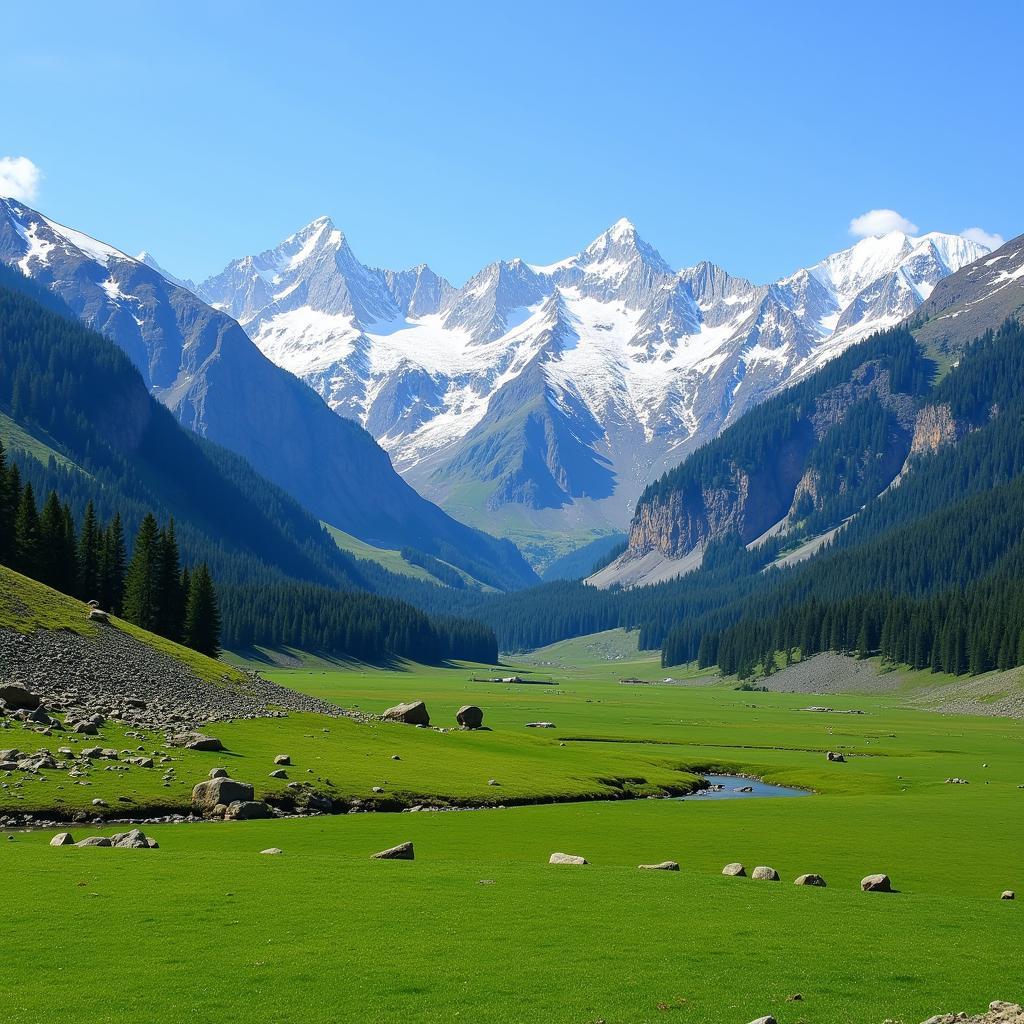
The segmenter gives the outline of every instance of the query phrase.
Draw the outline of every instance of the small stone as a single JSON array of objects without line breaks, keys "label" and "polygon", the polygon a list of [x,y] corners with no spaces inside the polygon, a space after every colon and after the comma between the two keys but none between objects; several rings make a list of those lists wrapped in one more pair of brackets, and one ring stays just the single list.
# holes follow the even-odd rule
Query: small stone
[{"label": "small stone", "polygon": [[371,859],[394,860],[414,860],[414,847],[412,842],[404,842],[393,847],[381,851],[372,855]]},{"label": "small stone", "polygon": [[734,862],[726,865],[722,870],[722,874],[726,876],[739,877],[745,877],[746,873],[744,865],[738,862]]},{"label": "small stone", "polygon": [[750,1022],[750,1024],[777,1024],[776,1018],[771,1015],[767,1015]]},{"label": "small stone", "polygon": [[554,723],[547,721],[539,721],[537,722],[532,722],[526,723],[526,728],[543,729],[551,729],[555,728]]},{"label": "small stone", "polygon": [[638,865],[638,869],[643,870],[668,871],[674,871],[678,872],[680,869],[678,862],[669,860],[653,864],[642,864]]},{"label": "small stone", "polygon": [[757,880],[779,881],[780,877],[777,871],[773,868],[769,866],[762,866],[756,866],[751,875],[752,879]]},{"label": "small stone", "polygon": [[263,855],[280,855],[284,852],[280,848],[274,847],[270,847],[259,852]]},{"label": "small stone", "polygon": [[289,774],[283,769],[277,769],[269,773],[269,777],[275,779],[287,779]]},{"label": "small stone", "polygon": [[795,885],[819,887],[826,887],[826,882],[822,876],[814,873],[809,873],[798,876],[794,881]]},{"label": "small stone", "polygon": [[289,755],[285,754],[280,754],[274,757],[274,764],[281,766],[291,766],[291,759]]},{"label": "small stone", "polygon": [[863,878],[860,884],[861,890],[865,892],[892,892],[891,881],[888,875],[880,873],[867,876]]},{"label": "small stone", "polygon": [[569,865],[582,866],[589,863],[586,859],[580,856],[567,854],[559,852],[555,852],[550,855],[549,860],[549,864]]},{"label": "small stone", "polygon": [[500,786],[500,783],[495,779],[489,779],[487,784],[489,785],[487,786]]},{"label": "small stone", "polygon": [[1006,890],[1001,893],[1000,899],[1010,901],[1015,899],[1015,891],[1011,890]]},{"label": "small stone", "polygon": [[107,806],[106,802],[102,799],[98,798],[94,798],[91,802],[92,805],[98,807],[103,807]]},{"label": "small stone", "polygon": [[[227,778],[229,775],[227,768],[222,767],[218,767],[210,770],[208,775],[209,779]],[[162,761],[167,759],[161,759]]]},{"label": "small stone", "polygon": [[394,761],[401,761],[401,759],[400,755],[396,754],[395,754],[391,756],[391,760]]}]

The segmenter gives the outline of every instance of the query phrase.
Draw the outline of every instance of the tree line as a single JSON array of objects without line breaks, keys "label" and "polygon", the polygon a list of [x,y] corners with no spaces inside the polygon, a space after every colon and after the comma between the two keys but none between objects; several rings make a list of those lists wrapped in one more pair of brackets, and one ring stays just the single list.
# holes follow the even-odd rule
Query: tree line
[{"label": "tree line", "polygon": [[116,513],[106,524],[100,521],[91,502],[87,504],[79,526],[69,505],[52,489],[40,508],[31,482],[24,482],[17,462],[9,462],[4,447],[0,443],[0,564],[82,601],[96,601],[100,607],[137,625],[216,658],[220,650],[220,628],[216,592],[207,565],[201,564],[192,572],[182,566],[172,518],[162,530],[151,512],[143,518],[129,560],[120,514]]}]

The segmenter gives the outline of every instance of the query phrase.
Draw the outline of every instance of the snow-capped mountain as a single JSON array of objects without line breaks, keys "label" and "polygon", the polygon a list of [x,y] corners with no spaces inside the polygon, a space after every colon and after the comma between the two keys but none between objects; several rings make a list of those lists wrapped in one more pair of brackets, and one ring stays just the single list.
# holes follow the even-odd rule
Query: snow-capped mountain
[{"label": "snow-capped mountain", "polygon": [[[0,261],[16,268],[60,297],[73,314],[120,346],[135,363],[150,390],[189,428],[246,458],[263,475],[286,490],[322,520],[378,545],[394,548],[409,545],[466,568],[473,575],[499,587],[523,585],[536,578],[515,547],[456,521],[420,495],[395,473],[387,454],[360,425],[333,413],[310,387],[266,358],[231,317],[212,308],[153,265],[152,258],[144,262],[51,219],[14,200],[0,199]],[[343,300],[341,278],[302,259],[304,296],[310,301]],[[351,306],[362,315],[376,315],[381,311],[358,301]],[[355,265],[352,274],[374,277]]]},{"label": "snow-capped mountain", "polygon": [[928,297],[937,282],[987,251],[960,236],[933,233],[914,238],[898,232],[867,239],[773,284],[756,285],[707,262],[675,272],[627,219],[619,221],[576,256],[545,267],[514,260],[492,263],[458,289],[425,266],[399,272],[367,268],[356,259],[343,233],[323,217],[263,254],[240,259],[197,287],[203,299],[236,317],[265,355],[310,383],[337,412],[360,420],[390,453],[399,471],[433,499],[488,528],[622,527],[644,485],[754,404],[869,333],[902,320]]}]

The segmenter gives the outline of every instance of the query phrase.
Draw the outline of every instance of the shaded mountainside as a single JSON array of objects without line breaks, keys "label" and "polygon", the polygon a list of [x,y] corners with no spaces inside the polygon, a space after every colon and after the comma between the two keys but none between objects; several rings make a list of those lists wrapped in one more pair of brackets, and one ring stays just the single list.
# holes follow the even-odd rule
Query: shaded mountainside
[{"label": "shaded mountainside", "polygon": [[265,357],[237,324],[149,266],[11,200],[0,200],[0,260],[48,288],[82,321],[119,345],[139,370],[147,387],[189,428],[240,455],[321,519],[381,547],[411,545],[458,564],[496,586],[519,586],[536,579],[514,546],[461,524],[420,496],[394,472],[388,456],[356,422],[335,415],[311,389]]},{"label": "shaded mountainside", "polygon": [[640,498],[621,565],[656,551],[667,559],[680,559],[716,540],[735,533],[745,545],[767,534],[808,534],[833,527],[879,493],[895,478],[910,452],[914,433],[917,400],[927,392],[933,371],[907,330],[894,330],[852,348],[811,377],[753,409],[737,423],[648,488]]},{"label": "shaded mountainside", "polygon": [[938,282],[930,296],[918,310],[912,320],[915,335],[925,343],[944,353],[953,355],[980,334],[1010,318],[1024,322],[1024,234],[1011,240],[994,252],[984,255],[955,274]]}]

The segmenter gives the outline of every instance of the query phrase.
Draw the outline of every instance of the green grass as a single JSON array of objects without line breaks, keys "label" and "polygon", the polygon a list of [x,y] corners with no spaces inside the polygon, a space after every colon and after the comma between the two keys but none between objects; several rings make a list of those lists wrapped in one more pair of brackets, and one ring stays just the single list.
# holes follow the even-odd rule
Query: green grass
[{"label": "green grass", "polygon": [[59,452],[52,441],[41,430],[34,434],[29,432],[4,413],[0,411],[0,441],[13,455],[21,451],[44,465],[52,458],[64,468],[83,471],[75,463]]},{"label": "green grass", "polygon": [[[399,550],[376,547],[327,523],[322,523],[339,548],[351,554],[359,560],[371,561],[394,573],[441,586],[445,585],[424,568],[406,560]],[[461,576],[467,584],[481,590],[494,591],[494,588],[477,580],[466,571],[456,566],[438,559]]]},{"label": "green grass", "polygon": [[[615,631],[554,646],[501,670],[559,685],[473,684],[482,666],[425,667],[404,662],[388,670],[315,661],[266,674],[298,689],[370,711],[421,696],[437,724],[450,726],[461,703],[480,703],[489,732],[444,732],[303,715],[217,725],[228,753],[174,752],[177,781],[165,789],[159,769],[92,773],[92,787],[70,787],[53,772],[46,783],[23,781],[21,809],[42,792],[80,803],[94,796],[187,799],[192,784],[221,763],[264,795],[285,784],[267,779],[275,753],[291,754],[290,776],[344,796],[366,796],[379,784],[388,799],[506,802],[650,793],[688,781],[684,770],[722,767],[816,790],[802,799],[731,801],[605,800],[441,813],[366,814],[279,821],[153,827],[160,851],[49,849],[47,833],[25,833],[0,843],[0,861],[19,898],[9,901],[7,979],[0,987],[5,1019],[19,1024],[51,1019],[54,990],[75,992],[75,1013],[100,1023],[131,1017],[166,1024],[202,1019],[220,1022],[524,1022],[741,1024],[770,1011],[783,1024],[869,1024],[889,1018],[913,1024],[938,1011],[982,1008],[990,1000],[1024,995],[1010,967],[1022,933],[1021,904],[998,901],[1003,888],[1024,889],[1024,723],[1017,720],[942,716],[906,707],[901,694],[829,696],[827,704],[864,715],[807,714],[805,695],[735,692],[730,684],[621,686],[621,676],[687,678],[635,649],[635,636]],[[721,866],[732,860],[775,866],[783,884],[722,878]],[[371,863],[370,853],[408,838],[416,842],[416,862]],[[861,894],[858,879],[877,870],[891,874],[897,895]],[[592,862],[584,870],[546,865],[553,850],[582,854]],[[638,873],[636,864],[671,858],[682,863],[680,874]],[[827,890],[804,890],[789,883],[805,870],[825,875]],[[96,744],[138,746],[109,726]],[[537,718],[555,721],[557,729],[538,733],[523,727]],[[30,748],[26,733],[7,731],[3,741]],[[826,762],[828,749],[844,751],[847,764]],[[943,784],[954,775],[971,780],[969,787]],[[278,858],[259,856],[270,845],[286,851]]]}]

